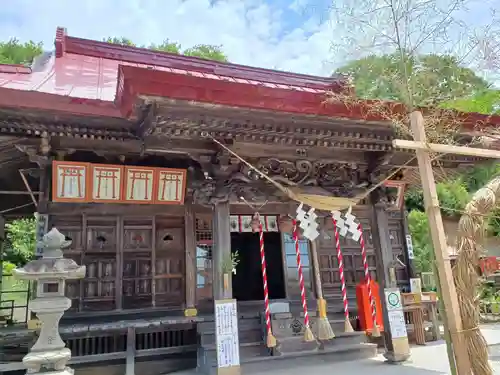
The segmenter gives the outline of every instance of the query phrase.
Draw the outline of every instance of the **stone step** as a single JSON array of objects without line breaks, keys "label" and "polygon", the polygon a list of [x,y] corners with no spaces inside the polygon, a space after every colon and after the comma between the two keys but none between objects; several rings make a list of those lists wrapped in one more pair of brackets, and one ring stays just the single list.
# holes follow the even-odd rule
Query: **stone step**
[{"label": "stone step", "polygon": [[[242,373],[251,373],[255,372],[270,373],[277,370],[288,370],[292,368],[302,367],[306,370],[310,366],[320,363],[336,363],[371,358],[377,356],[377,346],[373,344],[363,343],[364,344],[344,345],[335,346],[317,350],[293,352],[280,355],[251,357],[244,357],[240,356],[240,362],[242,369]],[[217,374],[215,364],[213,364],[200,367],[199,372],[209,375]]]},{"label": "stone step", "polygon": [[[242,330],[240,327],[238,336],[240,344],[241,343],[258,342],[262,343],[263,337],[263,332],[261,326],[251,329],[246,329]],[[213,331],[211,332],[205,332],[200,334],[200,342],[202,346],[210,345],[215,344],[216,338],[215,332]]]},{"label": "stone step", "polygon": [[327,348],[321,350],[294,352],[285,354],[278,356],[263,357],[250,359],[246,359],[241,361],[244,373],[249,372],[264,372],[269,373],[278,370],[288,370],[291,368],[303,367],[305,371],[310,366],[320,363],[336,363],[371,358],[377,356],[377,345],[364,343],[365,344],[344,345]]},{"label": "stone step", "polygon": [[[261,327],[261,321],[259,316],[254,318],[240,319],[238,321],[238,327],[240,331],[249,330]],[[197,329],[198,333],[203,334],[208,334],[215,333],[215,321],[205,321],[197,324]]]},{"label": "stone step", "polygon": [[[239,351],[240,361],[244,361],[248,359],[259,357],[265,357],[270,356],[270,352],[268,348],[264,346],[262,342],[240,343],[239,347]],[[205,358],[205,364],[209,366],[216,366],[217,357],[216,348],[215,344],[203,346],[203,351]]]}]

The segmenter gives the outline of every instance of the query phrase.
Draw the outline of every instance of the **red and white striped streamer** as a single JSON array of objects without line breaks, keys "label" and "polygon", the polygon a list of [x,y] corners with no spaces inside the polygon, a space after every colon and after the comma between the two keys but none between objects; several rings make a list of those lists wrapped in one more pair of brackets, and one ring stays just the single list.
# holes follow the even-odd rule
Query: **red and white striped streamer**
[{"label": "red and white striped streamer", "polygon": [[344,272],[343,255],[341,250],[340,243],[339,234],[336,221],[332,216],[332,220],[334,229],[335,239],[339,269],[341,285],[342,299],[343,297],[344,312],[346,321],[349,321],[349,312],[347,294],[345,279]]},{"label": "red and white striped streamer", "polygon": [[309,320],[307,302],[306,298],[304,281],[299,246],[299,238],[297,222],[295,219],[292,221],[293,227],[293,239],[295,243],[295,247],[297,264],[299,280],[301,296],[302,304],[304,315],[304,324],[306,328],[310,328],[310,324]]},{"label": "red and white striped streamer", "polygon": [[374,295],[373,297],[371,282],[371,278],[368,265],[366,251],[364,238],[363,236],[361,222],[358,226],[358,230],[359,230],[361,234],[360,239],[360,245],[361,249],[362,259],[364,270],[365,280],[367,287],[369,295],[373,325],[373,330],[377,326],[376,313]]},{"label": "red and white striped streamer", "polygon": [[[264,232],[262,222],[259,222],[259,232],[260,250],[261,264],[263,281],[264,295],[265,310],[266,326],[267,334],[270,335],[272,334],[271,324],[271,320],[269,302],[268,288],[267,277],[267,269],[265,256],[264,241]],[[259,218],[259,216],[257,213],[256,217]]]}]

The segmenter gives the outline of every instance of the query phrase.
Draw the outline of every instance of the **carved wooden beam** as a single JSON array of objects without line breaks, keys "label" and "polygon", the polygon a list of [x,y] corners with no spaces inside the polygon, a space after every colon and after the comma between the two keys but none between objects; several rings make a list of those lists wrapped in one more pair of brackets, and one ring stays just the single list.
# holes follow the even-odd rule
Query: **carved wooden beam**
[{"label": "carved wooden beam", "polygon": [[19,145],[15,145],[16,149],[27,155],[30,161],[31,162],[35,163],[41,168],[43,168],[47,165],[51,163],[51,158],[48,156],[39,155],[37,147],[33,146]]},{"label": "carved wooden beam", "polygon": [[156,120],[157,106],[156,102],[152,102],[144,104],[138,119],[137,123],[134,127],[133,133],[141,139],[148,135],[152,134],[156,126],[157,122]]}]

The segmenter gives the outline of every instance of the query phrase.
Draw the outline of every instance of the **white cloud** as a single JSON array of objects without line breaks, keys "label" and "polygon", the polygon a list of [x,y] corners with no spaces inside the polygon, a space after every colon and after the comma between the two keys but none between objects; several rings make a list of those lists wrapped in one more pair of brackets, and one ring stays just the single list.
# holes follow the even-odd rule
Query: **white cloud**
[{"label": "white cloud", "polygon": [[51,48],[57,25],[67,27],[69,35],[99,40],[108,36],[125,36],[140,44],[159,43],[166,39],[177,41],[184,47],[202,43],[221,45],[232,62],[318,75],[330,75],[331,67],[323,62],[330,60],[330,46],[332,31],[327,22],[320,23],[310,19],[304,25],[304,16],[296,14],[298,24],[294,27],[284,23],[292,11],[288,8],[289,1],[284,7],[261,0],[110,0],[82,0],[78,1],[56,0],[49,1],[19,0],[15,2],[5,2],[0,9],[0,40],[16,37],[22,40],[43,40],[46,47]]},{"label": "white cloud", "polygon": [[[128,37],[138,44],[160,43],[165,39],[179,42],[184,48],[203,43],[221,45],[232,62],[255,66],[279,69],[317,75],[330,75],[335,65],[345,61],[346,55],[337,48],[333,52],[331,43],[340,44],[348,50],[351,56],[367,54],[362,45],[363,40],[373,46],[373,39],[380,39],[380,33],[365,33],[353,27],[357,19],[337,18],[334,9],[350,5],[361,15],[377,3],[366,0],[160,0],[52,0],[48,1],[30,0],[4,1],[0,9],[0,40],[16,37],[22,40],[43,40],[47,48],[51,48],[57,26],[65,26],[71,36],[100,40],[108,36]],[[461,11],[464,23],[488,23],[490,15],[479,17],[480,9],[496,4],[499,0],[470,0],[470,10]],[[361,17],[377,17],[372,10]],[[432,0],[437,3],[447,3],[452,0]],[[377,22],[385,22],[379,18]]]}]

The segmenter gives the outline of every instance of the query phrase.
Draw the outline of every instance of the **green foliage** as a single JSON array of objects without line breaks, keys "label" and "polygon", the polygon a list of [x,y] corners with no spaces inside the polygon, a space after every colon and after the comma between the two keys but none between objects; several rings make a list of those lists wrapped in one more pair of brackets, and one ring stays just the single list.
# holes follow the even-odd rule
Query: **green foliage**
[{"label": "green foliage", "polygon": [[171,53],[176,54],[180,54],[181,52],[181,46],[180,44],[175,42],[171,42],[167,39],[162,43],[158,45],[152,44],[149,47],[149,49],[155,50],[157,51]]},{"label": "green foliage", "polygon": [[500,90],[487,89],[489,90],[482,91],[473,95],[458,99],[443,103],[441,107],[445,108],[454,109],[464,112],[472,112],[486,114],[500,114]]},{"label": "green foliage", "polygon": [[6,231],[7,243],[5,247],[5,253],[4,260],[17,265],[23,265],[34,257],[36,249],[36,218],[24,218],[23,219],[19,219],[6,224]]},{"label": "green foliage", "polygon": [[[223,62],[228,62],[228,58],[222,51],[222,47],[213,45],[202,44],[196,45],[183,51],[179,43],[170,41],[169,39],[165,39],[160,45],[152,44],[148,46],[141,46],[141,48],[146,48],[157,51],[196,57],[212,60]],[[123,37],[109,37],[102,40],[108,43],[112,43],[127,46],[136,46],[130,39]]]},{"label": "green foliage", "polygon": [[360,98],[390,100],[399,101],[413,106],[418,105],[434,105],[438,103],[468,96],[472,93],[485,91],[488,87],[488,83],[474,73],[471,69],[460,66],[456,58],[452,56],[443,56],[434,54],[414,56],[398,53],[384,55],[372,55],[362,59],[354,61],[338,69],[337,73],[347,74],[352,77],[356,93]]},{"label": "green foliage", "polygon": [[13,270],[16,268],[16,265],[13,263],[7,261],[3,261],[2,264],[2,275],[11,275]]},{"label": "green foliage", "polygon": [[466,184],[467,188],[471,193],[475,192],[486,185],[491,179],[500,175],[500,165],[497,161],[492,161],[477,166],[467,171],[463,176],[463,180]]},{"label": "green foliage", "polygon": [[202,44],[200,44],[185,50],[183,54],[187,56],[191,56],[223,62],[228,62],[228,57],[221,51],[221,46],[217,46]]},{"label": "green foliage", "polygon": [[110,37],[102,39],[104,42],[109,43],[116,44],[124,46],[131,46],[135,47],[136,46],[130,39],[123,37]]},{"label": "green foliage", "polygon": [[18,42],[20,41],[14,38],[6,42],[0,42],[0,64],[30,64],[36,56],[42,53],[42,48],[43,44],[41,42],[37,43],[31,41],[24,43]]},{"label": "green foliage", "polygon": [[414,252],[414,263],[418,272],[433,272],[433,253],[432,242],[431,240],[428,220],[425,212],[414,210],[409,213],[408,218],[409,231],[412,235],[412,239]]},{"label": "green foliage", "polygon": [[[458,178],[458,179],[448,182],[437,183],[436,188],[440,204],[443,215],[450,217],[458,216],[470,199],[467,183],[463,182],[462,178]],[[405,202],[406,208],[410,211],[414,210],[425,211],[423,196],[421,189],[410,189],[405,196]]]}]

